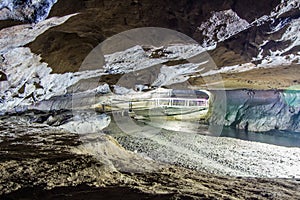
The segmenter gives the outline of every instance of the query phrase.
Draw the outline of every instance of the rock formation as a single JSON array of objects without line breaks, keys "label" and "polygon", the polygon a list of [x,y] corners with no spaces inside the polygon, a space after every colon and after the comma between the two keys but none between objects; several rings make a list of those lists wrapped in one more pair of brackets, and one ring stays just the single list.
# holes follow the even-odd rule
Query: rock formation
[{"label": "rock formation", "polygon": [[226,91],[226,105],[222,99],[218,99],[218,92],[215,93],[216,99],[212,105],[213,114],[212,115],[210,121],[214,124],[229,126],[239,129],[245,129],[251,131],[256,131],[263,132],[273,130],[282,130],[300,132],[299,120],[300,114],[300,108],[299,104],[300,94],[298,90],[291,89],[283,91],[269,90],[267,91],[251,90],[244,89],[246,90],[236,90]]}]

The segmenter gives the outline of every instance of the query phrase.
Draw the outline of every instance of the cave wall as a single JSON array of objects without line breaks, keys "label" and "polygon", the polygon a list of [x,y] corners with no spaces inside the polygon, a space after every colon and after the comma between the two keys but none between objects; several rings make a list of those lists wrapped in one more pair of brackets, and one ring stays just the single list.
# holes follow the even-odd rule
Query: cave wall
[{"label": "cave wall", "polygon": [[[213,1],[207,0],[168,0],[164,1],[152,0],[138,0],[126,1],[116,0],[112,1],[106,0],[80,0],[76,1],[70,0],[59,0],[53,7],[50,13],[49,17],[58,16],[62,16],[73,13],[80,13],[61,26],[48,30],[29,45],[33,52],[42,56],[43,61],[47,62],[52,69],[54,73],[64,73],[70,71],[77,71],[84,59],[93,48],[106,39],[121,32],[132,29],[142,27],[162,27],[178,31],[191,37],[201,44],[203,37],[198,32],[198,27],[206,20],[211,17],[212,12],[231,9],[244,19],[250,22],[254,19],[266,14],[270,13],[274,6],[279,4],[280,0],[267,0],[262,2],[258,2],[251,0],[217,0]],[[235,62],[241,63],[246,62],[248,58],[240,56],[240,49],[230,49],[225,45],[225,51],[236,51]],[[224,54],[223,51],[212,52],[213,57],[218,65],[221,66],[232,64],[232,62],[226,62],[218,58],[220,54]],[[233,60],[226,57],[225,60]]]},{"label": "cave wall", "polygon": [[212,105],[213,114],[210,119],[210,123],[221,125],[230,126],[239,129],[243,129],[251,131],[263,132],[276,129],[281,130],[300,132],[300,127],[299,123],[300,119],[300,105],[299,107],[300,92],[295,90],[277,91],[273,90],[265,91],[243,90],[232,90],[230,91],[226,91],[226,99],[224,100],[217,91],[212,91],[213,96]]}]

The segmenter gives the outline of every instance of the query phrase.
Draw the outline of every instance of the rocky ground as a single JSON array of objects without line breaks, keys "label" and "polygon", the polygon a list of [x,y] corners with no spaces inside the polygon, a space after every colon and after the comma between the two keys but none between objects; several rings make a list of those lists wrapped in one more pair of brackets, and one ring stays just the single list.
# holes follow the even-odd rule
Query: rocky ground
[{"label": "rocky ground", "polygon": [[300,183],[295,179],[277,179],[234,177],[198,172],[170,165],[147,159],[124,149],[112,138],[102,134],[87,136],[78,136],[48,125],[36,123],[30,123],[23,117],[1,117],[0,167],[1,199],[37,199],[41,198],[52,199],[80,199],[84,198],[93,199],[105,198],[114,199],[233,199],[275,199],[300,198]]}]

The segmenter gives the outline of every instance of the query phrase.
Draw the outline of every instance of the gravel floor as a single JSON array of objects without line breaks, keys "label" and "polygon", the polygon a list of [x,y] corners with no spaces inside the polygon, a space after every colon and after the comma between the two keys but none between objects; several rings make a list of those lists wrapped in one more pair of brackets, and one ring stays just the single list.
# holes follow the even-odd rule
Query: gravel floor
[{"label": "gravel floor", "polygon": [[215,137],[193,133],[169,131],[164,129],[159,130],[159,133],[153,133],[143,130],[143,134],[137,131],[127,134],[121,131],[117,131],[116,125],[112,123],[108,128],[108,132],[114,132],[113,136],[121,145],[127,149],[138,153],[143,156],[152,158],[152,159],[185,167],[199,171],[212,173],[222,175],[243,176],[250,177],[265,177],[272,178],[276,177],[283,178],[291,178],[300,179],[300,148],[285,147],[256,142],[240,140],[238,139],[222,137]]}]

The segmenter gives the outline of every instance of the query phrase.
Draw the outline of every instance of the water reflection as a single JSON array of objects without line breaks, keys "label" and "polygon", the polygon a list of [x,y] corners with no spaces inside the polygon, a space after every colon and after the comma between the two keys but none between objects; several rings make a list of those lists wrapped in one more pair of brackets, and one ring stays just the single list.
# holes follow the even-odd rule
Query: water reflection
[{"label": "water reflection", "polygon": [[208,125],[202,125],[198,123],[194,122],[184,121],[168,120],[163,123],[155,123],[143,120],[141,120],[145,123],[154,127],[161,128],[168,131],[191,133],[194,133],[204,135],[208,135],[214,137],[227,137],[239,139],[241,140],[257,142],[271,144],[279,146],[292,147],[300,147],[300,133],[294,132],[285,131],[273,130],[266,132],[253,132],[242,130],[240,130],[228,127],[223,127],[221,134],[215,134],[213,129],[209,129]]},{"label": "water reflection", "polygon": [[222,133],[220,137],[228,137],[235,138],[248,141],[252,141],[270,144],[281,146],[292,147],[300,147],[300,133],[284,131],[274,130],[263,133],[253,132],[249,132],[242,130],[237,130],[232,128],[226,127],[224,127]]}]

